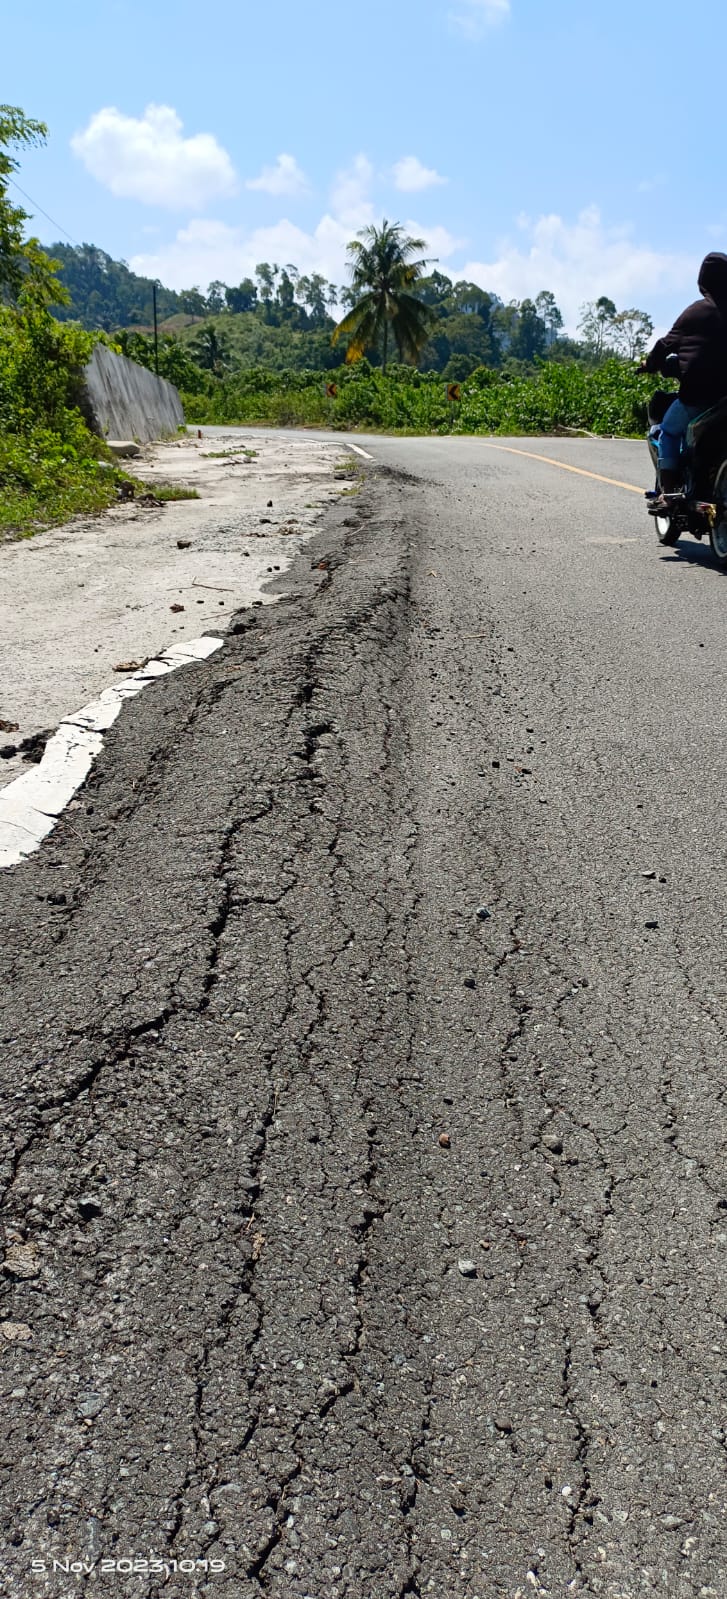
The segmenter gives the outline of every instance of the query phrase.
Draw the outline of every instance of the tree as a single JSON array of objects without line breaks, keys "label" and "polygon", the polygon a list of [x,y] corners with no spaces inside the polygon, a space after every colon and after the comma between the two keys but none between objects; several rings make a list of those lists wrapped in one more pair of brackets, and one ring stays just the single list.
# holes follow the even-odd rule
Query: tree
[{"label": "tree", "polygon": [[472,371],[476,369],[477,363],[475,359],[465,354],[453,354],[442,371],[442,377],[448,382],[460,383],[468,379]]},{"label": "tree", "polygon": [[453,292],[453,285],[451,280],[443,273],[436,271],[428,276],[421,279],[418,288],[419,297],[424,303],[434,307],[444,307],[444,303]]},{"label": "tree", "polygon": [[254,311],[257,303],[258,293],[257,288],[252,279],[246,278],[236,287],[225,287],[225,298],[228,310],[234,313],[241,313]]},{"label": "tree", "polygon": [[42,249],[36,237],[24,239],[24,227],[29,215],[23,208],[13,203],[8,195],[8,185],[19,164],[18,159],[9,153],[12,149],[30,148],[46,142],[47,129],[44,123],[27,117],[19,107],[0,105],[0,300],[47,306],[55,300],[62,304],[67,297],[56,276],[57,264]]},{"label": "tree", "polygon": [[614,320],[617,314],[615,303],[605,295],[596,301],[587,303],[581,309],[581,316],[578,329],[596,362],[600,362],[609,341],[609,335],[612,331]]},{"label": "tree", "polygon": [[517,319],[514,326],[510,349],[511,356],[515,359],[531,363],[539,356],[543,355],[546,345],[546,328],[533,302],[526,299],[519,304]]},{"label": "tree", "polygon": [[514,341],[516,337],[519,315],[519,305],[517,301],[511,301],[507,305],[498,304],[493,311],[492,320],[493,333],[497,342],[500,357],[511,354]]},{"label": "tree", "polygon": [[321,274],[314,273],[309,276],[300,276],[297,281],[296,288],[297,299],[308,311],[311,326],[315,328],[324,327],[329,319],[329,309],[331,302],[331,294],[333,290],[333,304],[336,297],[334,286],[329,284]]},{"label": "tree", "polygon": [[631,308],[618,313],[613,320],[612,329],[615,346],[619,353],[630,360],[641,359],[645,353],[654,331],[654,324],[648,314],[635,308]]},{"label": "tree", "polygon": [[563,327],[563,318],[552,291],[543,290],[537,296],[535,302],[535,308],[546,330],[546,347],[549,348],[558,339]]},{"label": "tree", "polygon": [[[278,286],[277,295],[278,306],[281,318],[285,322],[293,321],[295,314],[295,292],[298,276],[295,268],[286,267],[281,270]],[[290,273],[295,272],[295,280]]]},{"label": "tree", "polygon": [[447,309],[479,317],[489,329],[493,312],[500,304],[497,298],[473,283],[466,280],[460,280],[454,286],[446,302]]},{"label": "tree", "polygon": [[211,315],[217,315],[224,311],[226,307],[226,287],[224,283],[219,280],[213,280],[208,286],[206,305],[207,312]]},{"label": "tree", "polygon": [[89,295],[86,304],[86,318],[92,327],[101,329],[108,332],[113,327],[115,319],[107,310],[101,293],[97,290],[93,290]]},{"label": "tree", "polygon": [[[209,380],[201,373],[199,365],[194,362],[189,351],[173,335],[163,335],[158,342],[158,369],[160,375],[191,394],[203,392]],[[152,336],[129,329],[120,329],[114,335],[114,344],[125,356],[152,371],[156,368],[157,353]]]},{"label": "tree", "polygon": [[271,305],[275,292],[276,282],[279,270],[277,265],[264,262],[257,265],[255,269],[255,276],[258,280],[259,290],[259,298],[263,304],[265,321],[269,321]]},{"label": "tree", "polygon": [[382,347],[382,369],[386,372],[389,332],[393,334],[401,360],[414,360],[426,342],[435,319],[432,310],[413,291],[423,277],[427,261],[418,254],[425,248],[425,241],[405,235],[401,226],[384,220],[380,229],[372,225],[365,228],[347,247],[352,269],[350,291],[353,303],[346,317],[338,324],[332,336],[334,346],[343,338],[348,340],[346,362],[352,363],[360,359],[368,348]]},{"label": "tree", "polygon": [[179,292],[179,309],[186,314],[196,316],[204,316],[207,307],[205,298],[197,286]]},{"label": "tree", "polygon": [[207,322],[197,332],[189,347],[193,357],[199,366],[218,376],[222,374],[228,363],[229,355],[229,342],[226,334],[217,329],[213,322]]}]

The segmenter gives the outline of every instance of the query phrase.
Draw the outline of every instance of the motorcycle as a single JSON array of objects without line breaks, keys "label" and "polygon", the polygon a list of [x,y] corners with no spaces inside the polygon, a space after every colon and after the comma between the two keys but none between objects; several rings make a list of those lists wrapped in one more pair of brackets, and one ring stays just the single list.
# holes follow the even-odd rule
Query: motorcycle
[{"label": "motorcycle", "polygon": [[[688,427],[681,458],[682,486],[678,492],[665,494],[668,511],[651,510],[659,543],[664,546],[674,546],[683,533],[688,533],[698,540],[708,536],[717,565],[727,572],[727,396],[719,403],[695,418]],[[660,389],[652,396],[648,406],[649,431],[648,446],[656,474],[656,488],[645,495],[648,502],[662,497],[658,457],[659,426],[676,395]]]}]

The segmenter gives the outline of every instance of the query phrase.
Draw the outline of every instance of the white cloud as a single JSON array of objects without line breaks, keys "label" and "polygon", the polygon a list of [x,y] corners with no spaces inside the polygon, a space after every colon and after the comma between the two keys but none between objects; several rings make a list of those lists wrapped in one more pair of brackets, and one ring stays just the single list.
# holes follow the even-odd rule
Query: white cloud
[{"label": "white cloud", "polygon": [[461,0],[461,9],[450,13],[450,20],[453,26],[469,40],[481,40],[488,30],[507,19],[510,14],[510,0]]},{"label": "white cloud", "polygon": [[[302,273],[321,272],[328,280],[342,284],[347,278],[346,248],[352,237],[352,228],[344,218],[326,213],[309,233],[286,218],[271,226],[248,231],[221,221],[201,218],[195,219],[178,232],[174,240],[153,253],[136,255],[130,262],[133,271],[159,279],[170,288],[180,289],[197,284],[203,287],[215,279],[234,284],[253,273],[258,262],[295,263]],[[443,227],[425,228],[413,220],[405,224],[405,232],[425,239],[425,255],[444,261],[463,245]]]},{"label": "white cloud", "polygon": [[[500,242],[490,259],[464,259],[465,242],[439,223],[429,227],[411,218],[402,223],[407,234],[425,239],[424,254],[450,276],[470,280],[508,300],[535,296],[543,289],[552,290],[563,313],[567,330],[576,332],[581,304],[607,294],[621,307],[637,305],[669,321],[677,298],[692,296],[696,271],[692,255],[660,253],[635,239],[631,229],[607,227],[594,205],[571,221],[557,215],[518,218],[511,237]],[[341,209],[330,209],[308,230],[284,217],[270,226],[251,229],[201,217],[190,220],[167,245],[153,245],[130,261],[133,269],[177,289],[220,279],[233,285],[252,273],[259,261],[294,262],[303,273],[320,272],[330,281],[342,284],[348,277],[346,247],[359,228],[382,219],[367,194],[373,172],[363,156],[348,173],[340,175],[335,186]]]},{"label": "white cloud", "polygon": [[447,261],[454,253],[463,249],[467,241],[453,235],[442,225],[424,226],[412,220],[408,220],[403,225],[405,233],[411,237],[424,239],[424,255],[433,263],[437,261]]},{"label": "white cloud", "polygon": [[246,189],[262,191],[275,196],[295,196],[303,194],[309,189],[307,177],[291,154],[281,153],[273,167],[265,167],[259,176],[246,182]]},{"label": "white cloud", "polygon": [[533,221],[521,216],[517,227],[529,238],[501,241],[496,257],[490,261],[472,260],[465,263],[461,275],[494,292],[506,301],[535,296],[542,288],[553,291],[569,331],[576,331],[581,304],[607,294],[620,306],[640,305],[647,310],[658,296],[691,290],[695,277],[695,262],[689,254],[660,253],[634,240],[631,228],[606,228],[597,207],[592,206],[582,211],[573,224],[554,214]]},{"label": "white cloud", "polygon": [[71,139],[72,149],[93,176],[115,195],[175,210],[197,210],[216,198],[234,194],[238,186],[230,156],[211,134],[203,133],[184,138],[182,120],[171,106],[149,104],[141,118],[128,117],[114,107],[105,107],[92,116],[88,126]]},{"label": "white cloud", "polygon": [[132,269],[145,275],[158,276],[167,286],[178,289],[196,284],[204,287],[216,278],[233,285],[253,273],[257,264],[263,260],[280,263],[293,262],[303,274],[318,271],[331,280],[342,280],[345,264],[345,248],[351,237],[351,229],[327,213],[310,233],[284,218],[272,226],[247,231],[220,221],[197,218],[179,231],[173,241],[152,254],[133,257]]},{"label": "white cloud", "polygon": [[425,167],[421,161],[415,156],[407,156],[398,161],[393,167],[392,172],[395,187],[402,192],[418,192],[434,186],[445,184],[447,180],[438,174],[437,170]]},{"label": "white cloud", "polygon": [[366,155],[361,153],[355,159],[350,167],[339,172],[334,181],[331,194],[331,204],[333,212],[351,229],[355,231],[371,222],[374,214],[370,191],[374,177],[374,168]]}]

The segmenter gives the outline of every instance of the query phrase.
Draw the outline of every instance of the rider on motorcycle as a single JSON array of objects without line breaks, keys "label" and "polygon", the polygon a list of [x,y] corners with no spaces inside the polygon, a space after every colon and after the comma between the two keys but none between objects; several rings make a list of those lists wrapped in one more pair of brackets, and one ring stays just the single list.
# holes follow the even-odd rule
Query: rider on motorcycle
[{"label": "rider on motorcycle", "polygon": [[[672,376],[676,362],[666,365],[669,357],[677,356],[680,381],[678,394],[663,418],[658,444],[659,468],[662,496],[678,492],[681,485],[680,455],[689,422],[727,395],[727,254],[711,253],[705,257],[699,272],[698,285],[702,298],[689,305],[677,319],[670,332],[656,342],[638,371]],[[668,508],[668,502],[663,499],[652,506],[655,511]]]}]

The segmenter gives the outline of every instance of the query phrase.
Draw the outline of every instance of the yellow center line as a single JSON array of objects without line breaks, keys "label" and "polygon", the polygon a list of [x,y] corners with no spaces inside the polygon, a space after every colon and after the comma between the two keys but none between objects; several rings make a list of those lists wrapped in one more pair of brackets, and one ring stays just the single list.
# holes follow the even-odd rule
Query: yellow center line
[{"label": "yellow center line", "polygon": [[644,492],[643,488],[592,472],[537,453],[484,441],[487,447],[536,460],[558,467],[563,470],[636,493],[643,497]]}]

